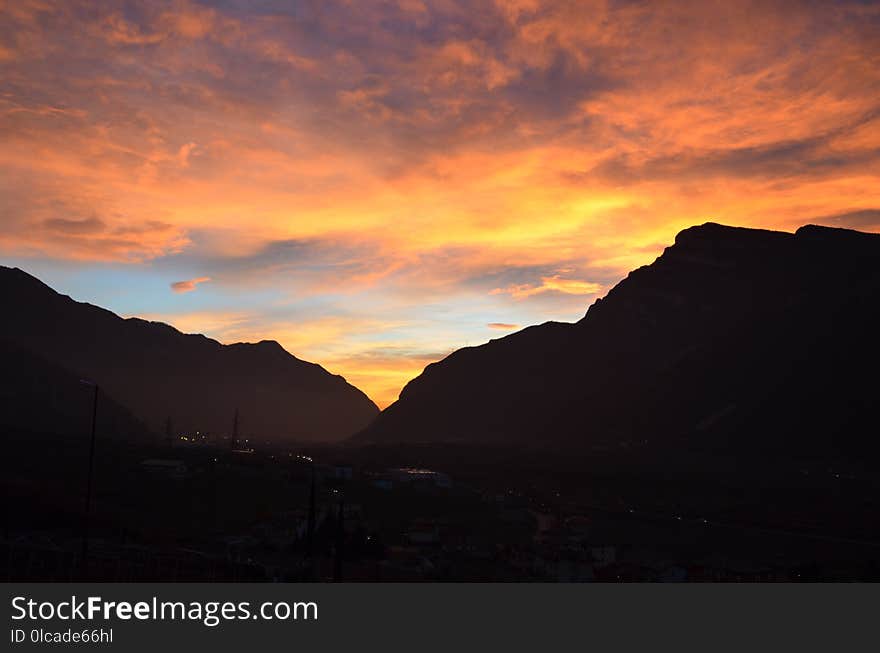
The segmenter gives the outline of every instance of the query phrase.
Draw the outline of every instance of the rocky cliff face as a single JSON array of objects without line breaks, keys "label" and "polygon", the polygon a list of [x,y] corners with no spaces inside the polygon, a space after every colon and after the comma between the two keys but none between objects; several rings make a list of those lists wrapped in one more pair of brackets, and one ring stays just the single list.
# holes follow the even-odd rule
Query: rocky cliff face
[{"label": "rocky cliff face", "polygon": [[880,236],[808,225],[794,234],[726,227],[712,223],[684,230],[654,263],[632,272],[574,324],[546,323],[475,348],[462,349],[428,368],[404,389],[399,400],[357,437],[369,441],[451,441],[511,443],[556,447],[575,447],[663,440],[670,446],[716,448],[745,445],[806,454],[832,448],[841,453],[873,450],[877,445],[864,429],[875,414],[876,372],[880,354]]},{"label": "rocky cliff face", "polygon": [[160,431],[169,416],[177,429],[230,433],[235,409],[239,409],[243,434],[256,439],[280,441],[291,440],[338,441],[365,427],[379,411],[366,395],[340,377],[288,353],[276,342],[224,345],[200,335],[186,335],[167,325],[133,318],[125,320],[104,309],[65,297],[19,269],[0,268],[0,297],[9,309],[0,323],[0,338],[73,373],[96,380],[107,393],[155,431]]}]

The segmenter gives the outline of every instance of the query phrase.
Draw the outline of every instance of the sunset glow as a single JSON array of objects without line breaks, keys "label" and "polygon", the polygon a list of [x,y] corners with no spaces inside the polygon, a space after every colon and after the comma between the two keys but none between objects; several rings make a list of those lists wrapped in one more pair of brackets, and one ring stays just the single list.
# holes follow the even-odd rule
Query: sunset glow
[{"label": "sunset glow", "polygon": [[865,3],[725,2],[661,3],[500,1],[301,2],[244,0],[101,3],[6,0],[0,12],[0,263],[22,267],[72,297],[230,342],[276,339],[292,354],[343,375],[383,408],[428,364],[458,349],[546,320],[574,320],[630,270],[653,260],[683,227],[708,221],[789,230],[810,222],[880,232],[880,6]]}]

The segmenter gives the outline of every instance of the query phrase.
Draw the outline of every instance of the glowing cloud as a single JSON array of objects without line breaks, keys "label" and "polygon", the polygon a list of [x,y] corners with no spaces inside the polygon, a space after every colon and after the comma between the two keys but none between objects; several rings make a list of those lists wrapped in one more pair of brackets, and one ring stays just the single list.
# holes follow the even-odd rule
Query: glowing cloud
[{"label": "glowing cloud", "polygon": [[178,293],[185,293],[194,291],[199,284],[211,281],[210,277],[200,277],[171,283],[170,286],[173,292]]},{"label": "glowing cloud", "polygon": [[[0,4],[0,255],[28,269],[41,268],[58,289],[127,314],[156,314],[196,329],[195,307],[205,316],[248,315],[232,324],[201,320],[207,332],[226,341],[275,338],[291,351],[347,376],[382,404],[392,400],[408,378],[445,351],[487,340],[497,315],[517,324],[579,319],[590,301],[632,269],[653,260],[679,229],[707,221],[790,230],[811,221],[880,231],[880,5],[856,0],[827,3],[751,0],[727,3],[455,0],[387,3],[196,2],[132,0],[124,4],[22,0]],[[154,279],[184,279],[206,269],[223,282],[182,302]],[[123,297],[106,289],[107,266],[139,288]],[[172,285],[175,293],[193,292],[204,277]]]},{"label": "glowing cloud", "polygon": [[519,300],[550,291],[574,295],[592,295],[597,294],[603,289],[599,283],[573,279],[566,279],[557,274],[555,275],[541,278],[541,283],[536,285],[528,284],[513,285],[505,288],[496,288],[491,291],[492,294],[508,294],[515,299]]}]

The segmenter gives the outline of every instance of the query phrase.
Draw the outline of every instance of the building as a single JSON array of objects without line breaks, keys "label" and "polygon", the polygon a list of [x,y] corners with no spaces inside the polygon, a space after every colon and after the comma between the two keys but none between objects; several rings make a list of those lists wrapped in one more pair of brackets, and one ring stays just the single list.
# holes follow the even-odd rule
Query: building
[{"label": "building", "polygon": [[427,469],[407,467],[388,469],[388,476],[394,481],[400,483],[406,483],[422,485],[432,485],[439,488],[451,488],[453,484],[451,478],[447,475],[442,473]]}]

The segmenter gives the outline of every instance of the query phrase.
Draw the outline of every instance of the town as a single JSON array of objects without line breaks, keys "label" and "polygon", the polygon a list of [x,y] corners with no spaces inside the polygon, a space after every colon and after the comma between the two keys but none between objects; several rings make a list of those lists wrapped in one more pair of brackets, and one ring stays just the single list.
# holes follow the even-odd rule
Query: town
[{"label": "town", "polygon": [[[588,581],[784,581],[877,578],[877,567],[848,561],[876,559],[879,546],[863,533],[828,536],[823,531],[821,502],[808,518],[769,502],[766,523],[760,521],[758,496],[729,500],[704,492],[696,497],[678,476],[675,483],[591,478],[590,467],[572,460],[567,467],[555,458],[542,464],[533,452],[520,455],[472,447],[311,445],[287,448],[252,442],[234,432],[227,435],[176,434],[162,442],[134,447],[110,440],[100,445],[96,458],[94,507],[85,547],[80,491],[84,485],[82,456],[68,440],[42,453],[40,469],[10,468],[5,475],[11,486],[11,514],[3,544],[3,579],[76,580],[84,574],[101,581]],[[813,485],[818,477],[856,495],[869,480],[850,470],[796,469],[790,477]],[[44,484],[41,499],[16,500],[16,487],[27,479]],[[594,470],[613,464],[613,451],[596,451]],[[14,439],[12,450],[33,447],[25,437]],[[840,522],[859,523],[840,514]]]}]

